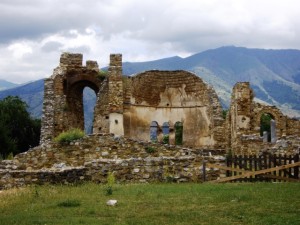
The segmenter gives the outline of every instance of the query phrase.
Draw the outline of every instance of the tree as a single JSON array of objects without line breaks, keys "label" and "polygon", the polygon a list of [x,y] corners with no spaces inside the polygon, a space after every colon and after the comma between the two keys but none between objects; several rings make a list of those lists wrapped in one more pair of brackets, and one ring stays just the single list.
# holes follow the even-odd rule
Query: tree
[{"label": "tree", "polygon": [[4,99],[0,101],[0,153],[3,157],[7,157],[8,154],[12,152],[14,155],[28,150],[31,147],[38,146],[39,142],[41,123],[39,119],[32,119],[27,111],[27,104],[18,97],[9,96]]}]

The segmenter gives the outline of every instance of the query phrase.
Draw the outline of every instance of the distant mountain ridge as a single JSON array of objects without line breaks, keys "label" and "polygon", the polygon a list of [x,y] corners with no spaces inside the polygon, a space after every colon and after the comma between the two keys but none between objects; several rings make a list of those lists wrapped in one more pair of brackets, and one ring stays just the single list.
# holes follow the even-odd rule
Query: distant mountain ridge
[{"label": "distant mountain ridge", "polygon": [[249,82],[254,90],[257,99],[269,104],[278,106],[285,114],[300,117],[300,50],[275,50],[251,49],[240,47],[235,47],[229,46],[205,51],[185,58],[175,57],[143,63],[124,63],[123,70],[124,74],[138,73],[142,71],[153,69],[173,70],[180,69],[187,70],[193,72],[215,88],[223,105],[229,107],[231,92],[233,85],[237,82]]},{"label": "distant mountain ridge", "polygon": [[[180,69],[190,71],[196,74],[206,82],[214,87],[224,107],[228,107],[230,103],[230,98],[233,85],[237,82],[243,82],[248,81],[254,90],[257,100],[268,104],[275,105],[281,109],[284,113],[291,116],[300,117],[300,50],[276,50],[254,49],[239,47],[228,46],[209,50],[184,58],[176,56],[147,62],[123,62],[123,73],[126,75],[131,75],[148,70],[178,70]],[[40,117],[41,115],[43,92],[43,80],[39,80],[26,85],[7,90],[0,91],[0,99],[8,95],[17,95],[24,99],[29,105],[32,115]]]},{"label": "distant mountain ridge", "polygon": [[0,91],[3,90],[4,90],[18,86],[19,85],[11,82],[5,81],[7,80],[0,79]]}]

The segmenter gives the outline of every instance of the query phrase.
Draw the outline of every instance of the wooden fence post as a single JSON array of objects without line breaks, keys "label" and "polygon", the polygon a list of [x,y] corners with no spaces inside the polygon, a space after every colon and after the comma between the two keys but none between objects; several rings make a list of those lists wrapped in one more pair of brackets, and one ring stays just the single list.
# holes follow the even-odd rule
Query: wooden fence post
[{"label": "wooden fence post", "polygon": [[202,171],[202,179],[204,183],[206,180],[206,162],[207,161],[203,160]]}]

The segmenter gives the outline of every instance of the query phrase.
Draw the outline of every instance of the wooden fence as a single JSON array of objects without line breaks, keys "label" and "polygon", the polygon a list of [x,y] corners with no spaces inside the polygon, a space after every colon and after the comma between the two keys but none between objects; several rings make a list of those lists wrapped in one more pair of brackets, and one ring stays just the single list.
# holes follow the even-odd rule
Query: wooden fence
[{"label": "wooden fence", "polygon": [[212,182],[226,182],[230,181],[237,182],[254,182],[258,181],[263,182],[265,181],[270,182],[286,181],[295,182],[300,182],[300,175],[299,170],[300,168],[299,153],[292,156],[282,155],[264,154],[260,156],[238,156],[228,157],[226,161],[227,166],[216,165],[207,163],[205,166],[213,168],[217,168],[226,171],[226,178],[218,179]]}]

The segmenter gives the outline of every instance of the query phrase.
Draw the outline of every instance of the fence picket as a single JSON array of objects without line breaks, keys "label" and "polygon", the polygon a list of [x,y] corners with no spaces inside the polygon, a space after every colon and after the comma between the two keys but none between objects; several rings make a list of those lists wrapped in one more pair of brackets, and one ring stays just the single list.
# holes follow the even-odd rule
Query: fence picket
[{"label": "fence picket", "polygon": [[[227,168],[233,168],[236,170],[227,171],[226,174],[227,177],[232,176],[238,176],[241,172],[238,170],[244,170],[249,172],[256,171],[265,170],[276,167],[280,167],[286,165],[294,163],[299,162],[299,153],[293,156],[265,154],[258,156],[245,156],[237,155],[227,158],[226,162]],[[288,181],[299,180],[299,172],[300,166],[292,167],[283,170],[272,170],[264,175],[255,175],[257,174],[247,176],[239,179],[233,180],[232,182],[238,182],[270,181],[284,181],[282,182]]]}]

